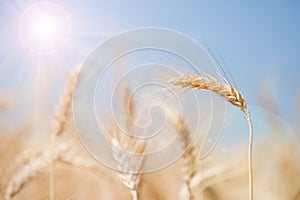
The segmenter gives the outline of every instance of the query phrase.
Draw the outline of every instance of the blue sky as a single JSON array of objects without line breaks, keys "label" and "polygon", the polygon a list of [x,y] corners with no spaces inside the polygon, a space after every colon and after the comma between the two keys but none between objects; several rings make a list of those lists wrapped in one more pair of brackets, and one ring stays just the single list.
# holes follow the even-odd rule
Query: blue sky
[{"label": "blue sky", "polygon": [[[34,94],[33,87],[47,87],[38,81],[38,76],[45,74],[50,77],[48,81],[61,82],[72,67],[82,62],[95,47],[106,39],[120,32],[135,28],[148,27],[160,27],[174,29],[190,36],[200,43],[204,43],[223,65],[226,65],[237,85],[247,99],[249,104],[255,105],[259,104],[259,96],[263,93],[270,93],[277,112],[285,119],[291,123],[295,123],[295,102],[300,93],[299,85],[300,71],[300,1],[184,1],[130,1],[62,0],[51,1],[63,7],[69,18],[71,26],[71,34],[67,45],[58,52],[47,55],[42,55],[29,51],[22,43],[19,37],[18,26],[20,18],[25,9],[37,1],[29,0],[2,0],[0,4],[0,39],[1,43],[0,50],[0,93],[16,91],[18,95],[17,102],[21,100],[30,103]],[[59,83],[48,95],[50,99],[58,95]],[[15,109],[20,111],[22,107],[20,103],[16,103]],[[24,112],[18,116],[25,116]],[[58,69],[61,73],[55,74]],[[48,112],[53,110],[51,106]]]}]

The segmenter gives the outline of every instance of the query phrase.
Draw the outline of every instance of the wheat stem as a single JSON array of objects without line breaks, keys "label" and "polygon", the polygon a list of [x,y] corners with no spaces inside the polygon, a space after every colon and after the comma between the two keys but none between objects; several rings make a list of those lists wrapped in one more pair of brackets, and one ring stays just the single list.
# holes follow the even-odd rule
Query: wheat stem
[{"label": "wheat stem", "polygon": [[245,113],[246,115],[249,128],[249,138],[248,155],[248,159],[249,181],[249,199],[252,200],[253,200],[253,170],[252,155],[253,149],[252,151],[253,145],[253,129],[251,119],[250,112],[247,110]]},{"label": "wheat stem", "polygon": [[55,188],[54,171],[54,156],[53,151],[55,142],[54,139],[51,141],[50,152],[51,152],[50,155],[49,163],[48,168],[49,172],[48,176],[49,174],[49,200],[55,200]]},{"label": "wheat stem", "polygon": [[133,200],[138,200],[138,194],[137,190],[132,190],[130,191],[132,199]]}]

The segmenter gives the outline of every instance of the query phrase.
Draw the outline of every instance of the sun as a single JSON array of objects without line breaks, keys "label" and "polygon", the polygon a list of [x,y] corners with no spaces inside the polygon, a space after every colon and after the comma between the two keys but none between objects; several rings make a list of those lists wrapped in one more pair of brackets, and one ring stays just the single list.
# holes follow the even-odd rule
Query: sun
[{"label": "sun", "polygon": [[39,2],[32,5],[25,10],[20,20],[19,29],[20,36],[22,41],[27,47],[33,51],[40,53],[48,53],[55,52],[62,48],[66,43],[69,37],[70,33],[70,22],[68,17],[65,11],[58,5],[51,2]]},{"label": "sun", "polygon": [[56,34],[58,27],[55,27],[55,23],[48,19],[41,19],[43,20],[38,20],[35,25],[35,32],[37,37],[41,40],[45,40],[50,39],[50,40],[54,37],[56,37]]}]

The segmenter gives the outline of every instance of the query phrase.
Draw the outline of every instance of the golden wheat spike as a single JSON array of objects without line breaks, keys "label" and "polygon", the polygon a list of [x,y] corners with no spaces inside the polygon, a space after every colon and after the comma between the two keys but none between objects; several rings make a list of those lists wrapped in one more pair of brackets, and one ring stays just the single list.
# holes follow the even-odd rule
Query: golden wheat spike
[{"label": "golden wheat spike", "polygon": [[215,78],[211,76],[207,77],[202,77],[197,75],[189,74],[187,76],[183,76],[171,82],[177,86],[188,87],[197,89],[210,91],[216,94],[225,98],[228,102],[237,107],[239,107],[245,114],[247,111],[247,105],[244,99],[237,89],[236,89],[229,84],[227,83],[223,83],[219,81]]}]

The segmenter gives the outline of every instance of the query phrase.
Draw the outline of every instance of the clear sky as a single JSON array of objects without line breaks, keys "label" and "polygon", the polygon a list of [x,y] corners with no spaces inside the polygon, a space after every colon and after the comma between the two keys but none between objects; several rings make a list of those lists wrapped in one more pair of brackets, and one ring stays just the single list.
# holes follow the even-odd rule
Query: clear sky
[{"label": "clear sky", "polygon": [[[70,32],[66,44],[60,50],[50,54],[40,54],[29,50],[20,37],[20,20],[27,8],[39,1],[27,0],[1,0],[0,7],[0,94],[11,93],[18,96],[13,101],[16,109],[22,112],[24,105],[19,101],[30,103],[36,87],[42,90],[46,88],[39,78],[47,74],[48,80],[59,83],[63,80],[70,69],[82,62],[95,47],[106,39],[120,32],[135,28],[148,27],[160,27],[174,29],[190,36],[200,43],[204,43],[223,65],[226,65],[238,87],[251,105],[259,104],[262,94],[269,95],[276,110],[287,120],[291,122],[295,116],[296,100],[300,95],[300,2],[295,0],[245,1],[161,1],[157,0],[147,1],[133,1],[67,0],[47,1],[54,2],[61,7],[68,18],[70,27]],[[54,89],[43,93],[49,93],[49,99],[60,94]],[[0,116],[2,118],[9,116],[8,114]],[[56,73],[58,69],[62,73]],[[25,114],[19,114],[20,118]],[[55,87],[59,88],[59,84]]]}]

